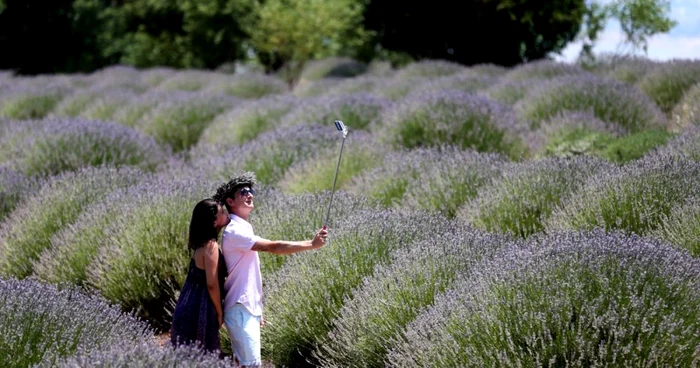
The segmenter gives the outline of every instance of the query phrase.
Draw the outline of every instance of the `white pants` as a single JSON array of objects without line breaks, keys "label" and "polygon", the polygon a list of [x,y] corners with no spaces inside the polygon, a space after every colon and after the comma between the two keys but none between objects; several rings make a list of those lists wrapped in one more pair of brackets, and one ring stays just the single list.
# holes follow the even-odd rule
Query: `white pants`
[{"label": "white pants", "polygon": [[261,316],[255,316],[250,313],[246,307],[238,303],[224,312],[224,323],[231,339],[232,350],[240,365],[248,367],[260,367],[262,363],[261,354],[261,339],[260,328]]}]

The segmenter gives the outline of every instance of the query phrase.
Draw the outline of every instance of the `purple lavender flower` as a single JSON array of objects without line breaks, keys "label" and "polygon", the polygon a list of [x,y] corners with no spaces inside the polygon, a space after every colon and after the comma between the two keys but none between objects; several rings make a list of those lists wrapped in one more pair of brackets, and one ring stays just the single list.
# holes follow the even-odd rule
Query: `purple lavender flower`
[{"label": "purple lavender flower", "polygon": [[649,155],[665,155],[682,156],[700,163],[700,126],[693,125],[687,127],[678,135],[671,139],[664,145],[647,154]]},{"label": "purple lavender flower", "polygon": [[543,155],[568,156],[585,154],[596,142],[589,140],[584,140],[572,142],[567,139],[571,135],[590,137],[594,139],[600,136],[621,137],[627,134],[627,130],[618,124],[605,122],[596,117],[593,111],[563,111],[542,122],[541,126],[529,136],[527,140],[532,152]]},{"label": "purple lavender flower", "polygon": [[167,99],[159,101],[157,105],[146,113],[139,122],[137,126],[140,130],[153,137],[159,143],[168,145],[177,153],[188,149],[198,141],[202,132],[216,116],[235,107],[241,100],[229,96],[192,92],[181,92],[174,94],[169,94]]},{"label": "purple lavender flower", "polygon": [[281,118],[299,104],[302,100],[291,94],[270,95],[257,100],[240,104],[229,111],[218,116],[205,128],[197,145],[215,146],[229,148],[234,145],[242,144],[252,140],[262,133],[276,128]]},{"label": "purple lavender flower", "polygon": [[589,232],[564,232],[534,238],[525,246],[508,246],[500,253],[463,275],[454,287],[439,296],[433,305],[412,322],[395,341],[396,347],[389,353],[386,367],[424,366],[452,367],[505,365],[510,366],[550,366],[569,365],[582,366],[641,365],[663,362],[689,366],[700,357],[694,347],[700,345],[700,261],[678,251],[668,244],[637,236],[598,230]]},{"label": "purple lavender flower", "polygon": [[314,124],[277,128],[261,134],[256,138],[239,146],[235,146],[223,152],[217,149],[209,151],[204,147],[200,147],[192,153],[191,166],[205,173],[208,177],[226,179],[235,171],[254,171],[260,183],[271,185],[276,184],[286,173],[289,168],[315,156],[327,152],[332,148],[336,148],[338,143],[338,133],[334,129]]},{"label": "purple lavender flower", "polygon": [[638,87],[649,96],[661,109],[665,113],[670,115],[676,104],[682,99],[685,92],[696,84],[700,82],[700,62],[693,60],[673,60],[665,62],[646,75],[638,82]]},{"label": "purple lavender flower", "polygon": [[45,84],[37,83],[39,77],[35,77],[37,80],[23,81],[1,91],[0,96],[0,117],[5,117],[15,119],[34,119],[41,118],[49,114],[61,100],[65,96],[69,94],[72,89],[64,83],[51,80],[44,81]]},{"label": "purple lavender flower", "polygon": [[442,77],[465,71],[466,67],[455,62],[443,60],[432,59],[420,60],[422,61],[413,62],[399,69],[394,76],[394,79],[399,79],[419,77],[431,78]]},{"label": "purple lavender flower", "polygon": [[499,78],[487,75],[479,75],[469,71],[442,77],[432,78],[424,83],[422,83],[418,86],[410,91],[407,98],[414,94],[422,94],[430,92],[445,91],[451,90],[469,93],[478,91],[489,87],[495,83]]},{"label": "purple lavender flower", "polygon": [[141,179],[143,172],[132,168],[121,168],[101,167],[99,168],[85,168],[51,177],[41,182],[36,193],[25,195],[14,211],[7,216],[0,227],[0,274],[21,278],[29,276],[32,272],[32,262],[38,258],[43,251],[51,245],[51,237],[63,227],[73,222],[80,214],[84,207],[104,196],[112,190],[132,185]]},{"label": "purple lavender flower", "polygon": [[363,74],[368,69],[366,64],[350,58],[342,57],[332,57],[318,60],[314,60],[306,64],[301,74],[301,79],[309,81],[314,81],[332,78],[351,78]]},{"label": "purple lavender flower", "polygon": [[268,285],[265,291],[266,319],[267,323],[262,332],[263,357],[276,365],[293,366],[312,358],[312,352],[318,342],[325,338],[347,297],[352,296],[352,291],[381,264],[389,262],[391,253],[398,249],[410,247],[413,243],[435,235],[435,229],[449,229],[450,224],[444,217],[400,211],[370,210],[358,211],[331,230],[332,234],[328,245],[319,251],[288,259],[280,270],[267,278]]},{"label": "purple lavender flower", "polygon": [[680,249],[688,250],[692,256],[700,259],[700,197],[694,195],[683,202],[675,206],[668,215],[662,217],[660,226],[650,233],[655,236],[667,242],[675,245]]},{"label": "purple lavender flower", "polygon": [[163,330],[168,328],[178,292],[186,277],[189,258],[187,247],[187,231],[192,209],[197,202],[212,195],[216,183],[204,177],[191,177],[175,180],[156,176],[143,181],[124,195],[125,209],[113,213],[101,239],[97,245],[97,252],[87,270],[86,286],[96,289],[111,302],[120,304],[125,310],[133,311],[150,322],[156,329]]},{"label": "purple lavender flower", "polygon": [[[388,152],[388,148],[377,143],[373,135],[364,131],[352,131],[348,134],[340,164],[336,181],[335,176],[338,160],[336,155],[339,138],[338,132],[325,128],[335,135],[334,139],[330,139],[321,147],[314,147],[314,154],[307,159],[297,162],[290,166],[278,183],[279,188],[288,193],[299,193],[331,190],[335,181],[337,189],[343,189],[352,177],[372,168],[379,166]],[[333,149],[328,149],[326,144],[335,143]]]},{"label": "purple lavender flower", "polygon": [[282,79],[269,75],[258,73],[248,73],[235,75],[231,77],[220,77],[221,81],[212,82],[206,89],[207,92],[222,93],[232,96],[245,99],[257,99],[266,96],[281,94],[289,92],[289,87]]},{"label": "purple lavender flower", "polygon": [[60,288],[32,280],[0,279],[0,339],[0,361],[5,366],[31,366],[38,364],[53,366],[61,359],[79,352],[90,352],[108,346],[117,345],[128,346],[134,344],[145,343],[151,339],[153,333],[146,324],[132,315],[123,313],[118,306],[111,305],[98,295],[86,293],[75,287],[64,285]]},{"label": "purple lavender flower", "polygon": [[178,71],[162,81],[155,89],[169,91],[185,91],[192,92],[205,90],[210,85],[220,80],[224,76],[220,73],[203,70],[188,69],[190,70]]},{"label": "purple lavender flower", "polygon": [[37,180],[32,177],[28,177],[5,166],[0,166],[0,221],[2,221],[5,217],[7,215],[13,211],[15,207],[21,200],[22,196],[33,191],[37,185]]},{"label": "purple lavender flower", "polygon": [[585,156],[570,158],[550,158],[507,165],[501,170],[502,174],[479,190],[474,200],[466,203],[458,214],[459,218],[485,231],[511,233],[525,238],[544,229],[544,223],[550,216],[553,210],[559,206],[561,202],[570,196],[576,197],[579,189],[591,177],[601,172],[609,170],[612,166],[604,160]]},{"label": "purple lavender flower", "polygon": [[700,126],[700,82],[692,87],[689,88],[680,101],[676,104],[671,113],[671,127],[676,131],[680,131],[689,126]]},{"label": "purple lavender flower", "polygon": [[668,215],[673,207],[695,193],[700,192],[700,164],[685,158],[666,155],[649,155],[638,160],[632,161],[622,166],[614,166],[595,175],[588,179],[581,189],[574,193],[552,212],[545,224],[546,232],[564,229],[590,229],[600,227],[610,230],[614,229],[637,234],[647,234],[659,226],[662,217]]},{"label": "purple lavender flower", "polygon": [[392,105],[392,101],[366,93],[359,93],[351,95],[327,96],[311,99],[303,100],[302,103],[285,115],[280,118],[280,122],[287,126],[291,126],[305,124],[310,124],[327,125],[336,120],[341,120],[350,128],[354,130],[372,129],[379,128],[375,125],[380,124],[380,117],[385,110],[389,109]]},{"label": "purple lavender flower", "polygon": [[661,111],[650,98],[636,88],[625,83],[591,75],[573,75],[554,79],[536,87],[527,97],[519,101],[515,106],[520,117],[530,121],[536,129],[543,121],[563,111],[587,111],[592,110],[597,118],[612,123],[616,123],[631,132],[637,132],[648,128],[663,127],[667,124],[667,120]]},{"label": "purple lavender flower", "polygon": [[545,80],[565,76],[584,75],[589,73],[577,65],[549,60],[540,60],[521,64],[509,70],[503,77],[505,79],[510,81],[527,80]]},{"label": "purple lavender flower", "polygon": [[116,166],[135,166],[152,171],[156,169],[158,164],[163,161],[168,153],[167,148],[162,148],[151,138],[131,128],[112,123],[81,119],[46,118],[41,120],[28,121],[8,128],[0,139],[7,156],[12,159],[11,164],[27,175],[36,175],[45,176],[89,166],[111,165]]},{"label": "purple lavender flower", "polygon": [[220,359],[217,353],[208,353],[196,344],[174,347],[167,345],[162,347],[149,342],[137,344],[123,344],[115,343],[102,348],[80,353],[68,358],[58,361],[54,367],[61,368],[81,368],[85,367],[104,368],[137,367],[168,368],[189,368],[193,367],[202,368],[208,367],[219,368],[231,368],[235,366],[230,356]]},{"label": "purple lavender flower", "polygon": [[480,261],[491,258],[499,248],[511,245],[513,240],[508,237],[479,231],[462,224],[454,224],[430,239],[412,244],[409,248],[401,249],[392,254],[390,265],[377,265],[372,276],[367,278],[347,297],[327,336],[318,344],[314,355],[319,361],[321,366],[364,367],[383,367],[387,352],[392,348],[391,341],[424,309],[433,304],[435,297],[450,287],[460,273],[465,273]]},{"label": "purple lavender flower", "polygon": [[505,154],[512,158],[519,158],[528,153],[522,139],[529,130],[529,126],[519,119],[510,107],[477,95],[454,91],[439,91],[407,97],[385,112],[382,117],[385,127],[379,134],[382,140],[396,147],[404,147],[408,148],[446,144],[483,152],[496,152]]},{"label": "purple lavender flower", "polygon": [[302,79],[293,87],[292,92],[296,97],[314,97],[327,94],[331,89],[341,84],[346,79],[337,77],[332,78],[325,78],[311,81]]}]

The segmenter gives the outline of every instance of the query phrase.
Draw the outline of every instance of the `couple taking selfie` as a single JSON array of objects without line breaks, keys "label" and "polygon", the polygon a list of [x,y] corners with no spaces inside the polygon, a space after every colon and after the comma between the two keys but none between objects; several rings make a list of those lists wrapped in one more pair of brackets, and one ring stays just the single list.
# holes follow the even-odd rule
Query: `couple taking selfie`
[{"label": "couple taking selfie", "polygon": [[[254,207],[255,179],[253,173],[243,173],[218,188],[213,198],[204,199],[194,207],[190,224],[188,246],[193,252],[185,282],[181,290],[174,313],[171,330],[171,341],[173,345],[200,343],[207,351],[221,351],[219,331],[223,324],[229,332],[235,363],[243,367],[261,367],[261,339],[260,328],[264,325],[262,299],[262,282],[258,252],[266,252],[283,255],[321,248],[325,243],[327,232],[324,228],[317,231],[313,239],[305,241],[285,241],[269,240],[256,236],[248,218]],[[218,234],[223,229],[221,248],[218,243]]]}]

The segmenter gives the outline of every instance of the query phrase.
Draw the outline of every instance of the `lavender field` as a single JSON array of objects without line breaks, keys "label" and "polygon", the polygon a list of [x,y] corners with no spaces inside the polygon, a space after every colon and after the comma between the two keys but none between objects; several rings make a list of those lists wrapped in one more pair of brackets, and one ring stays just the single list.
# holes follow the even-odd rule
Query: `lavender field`
[{"label": "lavender field", "polygon": [[[330,243],[323,249],[286,257],[261,254],[265,299],[263,358],[274,366],[369,367],[700,367],[700,61],[624,59],[587,68],[541,60],[509,69],[487,64],[467,67],[440,60],[427,60],[396,69],[380,63],[365,64],[337,57],[310,63],[293,89],[274,75],[116,66],[90,74],[23,77],[0,71],[0,365],[9,367],[224,366],[232,364],[192,350],[161,347],[156,340],[166,332],[188,264],[187,231],[193,206],[234,174],[253,170],[260,184],[251,221],[260,237],[295,240],[310,239],[325,217],[342,138],[332,121],[342,119],[350,130],[345,143],[330,220]],[[229,355],[228,340],[222,329],[224,351]]]}]

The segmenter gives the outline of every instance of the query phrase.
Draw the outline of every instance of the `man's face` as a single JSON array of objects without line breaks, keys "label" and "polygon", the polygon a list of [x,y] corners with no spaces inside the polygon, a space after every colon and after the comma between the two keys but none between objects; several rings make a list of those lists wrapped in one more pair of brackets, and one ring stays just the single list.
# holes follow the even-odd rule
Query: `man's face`
[{"label": "man's face", "polygon": [[246,186],[237,190],[234,194],[232,209],[237,212],[240,211],[251,211],[254,207],[254,197],[255,191],[249,187]]}]

